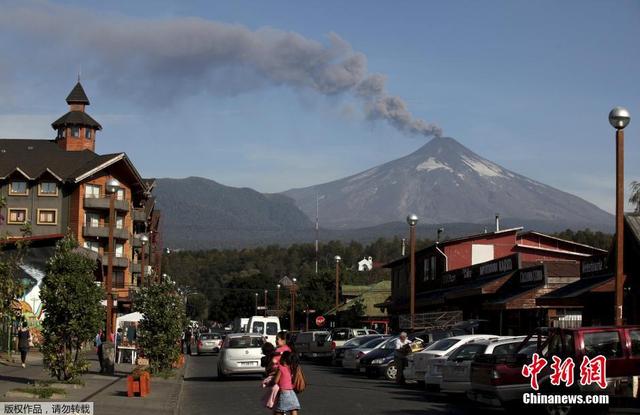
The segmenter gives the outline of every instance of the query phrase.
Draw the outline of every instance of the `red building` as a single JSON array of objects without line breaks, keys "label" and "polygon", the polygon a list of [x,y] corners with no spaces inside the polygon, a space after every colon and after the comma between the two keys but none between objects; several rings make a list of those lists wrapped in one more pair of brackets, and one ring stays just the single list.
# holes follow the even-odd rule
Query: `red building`
[{"label": "red building", "polygon": [[[537,323],[548,320],[546,313],[535,304],[535,298],[578,279],[580,261],[593,255],[601,255],[606,252],[597,248],[557,238],[537,232],[523,232],[520,227],[457,238],[434,244],[416,252],[416,313],[426,313],[436,311],[462,311],[463,318],[483,318],[491,321],[495,332],[511,333],[523,330],[523,320],[535,319]],[[392,297],[386,304],[394,318],[395,327],[403,326],[401,316],[409,314],[409,256],[384,265],[392,270]],[[533,278],[529,276],[534,267],[540,267]]]}]

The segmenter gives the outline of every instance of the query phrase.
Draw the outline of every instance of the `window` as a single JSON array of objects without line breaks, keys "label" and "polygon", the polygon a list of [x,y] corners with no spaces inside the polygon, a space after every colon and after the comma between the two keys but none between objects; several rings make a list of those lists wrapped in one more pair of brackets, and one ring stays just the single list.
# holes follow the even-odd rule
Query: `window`
[{"label": "window", "polygon": [[62,128],[58,129],[57,134],[57,138],[63,138],[64,136],[64,130],[65,129]]},{"label": "window", "polygon": [[124,244],[118,243],[116,243],[115,246],[115,256],[119,258],[123,257],[124,255]]},{"label": "window", "polygon": [[124,200],[125,196],[125,190],[123,189],[118,189],[116,192],[116,199],[121,201]]},{"label": "window", "polygon": [[423,281],[435,280],[436,274],[436,259],[435,255],[430,257],[424,259],[424,270]]},{"label": "window", "polygon": [[509,355],[515,353],[516,350],[520,343],[516,342],[512,343],[510,343],[494,347],[493,352],[494,355]]},{"label": "window", "polygon": [[264,340],[260,337],[252,336],[245,336],[241,337],[232,337],[234,338],[227,337],[224,348],[242,348],[240,349],[249,348],[261,348]]},{"label": "window", "polygon": [[254,322],[252,326],[251,333],[263,334],[264,330],[264,323],[262,322]]},{"label": "window", "polygon": [[469,344],[459,348],[451,355],[450,360],[463,360],[465,361],[472,360],[476,354],[480,354],[484,352],[487,346],[480,344]]},{"label": "window", "polygon": [[79,127],[72,127],[71,129],[71,133],[72,137],[78,137],[80,136]]},{"label": "window", "polygon": [[99,214],[95,213],[85,213],[85,226],[90,227],[99,227],[99,222],[100,218]]},{"label": "window", "polygon": [[278,324],[273,322],[267,322],[266,329],[266,334],[269,335],[276,335],[278,332]]},{"label": "window", "polygon": [[92,130],[89,128],[85,128],[85,138],[87,139],[91,139]]},{"label": "window", "polygon": [[459,339],[445,338],[434,343],[425,349],[426,350],[444,351],[449,349],[461,341]]},{"label": "window", "polygon": [[584,346],[586,355],[591,358],[601,355],[608,359],[611,358],[617,358],[622,357],[622,346],[620,340],[619,333],[616,331],[608,331],[606,332],[590,332],[584,333]]},{"label": "window", "polygon": [[85,186],[85,198],[100,198],[101,190],[100,186],[88,184],[86,185]]},{"label": "window", "polygon": [[57,210],[53,209],[38,209],[37,224],[48,225],[53,225],[57,224]]},{"label": "window", "polygon": [[99,253],[99,242],[95,241],[85,241],[84,244],[84,248],[88,249],[94,252]]},{"label": "window", "polygon": [[116,219],[116,228],[119,229],[123,229],[124,223],[124,217],[122,216],[117,216]]},{"label": "window", "polygon": [[119,270],[115,270],[113,271],[113,275],[114,281],[113,279],[114,288],[124,288],[125,286],[124,275],[124,271]]},{"label": "window", "polygon": [[38,194],[41,196],[57,196],[58,194],[58,188],[56,183],[54,182],[41,182],[39,185]]},{"label": "window", "polygon": [[9,217],[8,222],[10,224],[24,224],[27,220],[27,209],[10,209],[12,208],[8,209],[9,213]]},{"label": "window", "polygon": [[631,342],[631,355],[636,356],[640,356],[640,330],[630,330],[629,333],[630,338]]},{"label": "window", "polygon": [[27,182],[25,181],[14,181],[10,183],[10,185],[9,194],[14,195],[27,195],[28,193]]}]

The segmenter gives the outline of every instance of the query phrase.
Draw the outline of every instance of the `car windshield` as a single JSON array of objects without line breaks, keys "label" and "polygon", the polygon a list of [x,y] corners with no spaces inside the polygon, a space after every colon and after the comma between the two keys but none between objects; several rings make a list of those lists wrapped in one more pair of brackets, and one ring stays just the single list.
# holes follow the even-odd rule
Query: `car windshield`
[{"label": "car windshield", "polygon": [[388,339],[386,343],[381,347],[384,349],[395,349],[395,339],[396,341],[398,337],[393,337],[395,338]]},{"label": "car windshield", "polygon": [[206,333],[205,334],[201,334],[200,339],[203,340],[209,340],[220,339],[220,337],[218,334]]},{"label": "car windshield", "polygon": [[373,336],[359,336],[361,337],[357,337],[350,340],[345,343],[345,346],[350,347],[356,347],[364,344],[368,342],[374,338]]},{"label": "car windshield", "polygon": [[437,351],[443,351],[447,350],[457,344],[460,340],[458,339],[449,338],[445,338],[438,341],[434,343],[425,349],[426,350]]},{"label": "car windshield", "polygon": [[332,340],[336,340],[341,341],[350,339],[349,338],[350,330],[348,329],[336,329],[331,332],[331,334]]},{"label": "car windshield", "polygon": [[236,337],[230,338],[226,347],[229,348],[260,348],[263,344],[262,338],[253,336],[244,336],[242,337]]},{"label": "car windshield", "polygon": [[376,338],[372,339],[361,345],[361,348],[374,348],[382,343],[387,340],[387,339],[383,337],[378,337],[380,338]]}]

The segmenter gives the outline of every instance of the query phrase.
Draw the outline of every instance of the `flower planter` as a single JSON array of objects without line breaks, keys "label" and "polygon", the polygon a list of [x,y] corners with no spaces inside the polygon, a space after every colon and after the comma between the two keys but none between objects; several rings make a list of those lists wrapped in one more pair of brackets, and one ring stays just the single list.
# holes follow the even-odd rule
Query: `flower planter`
[{"label": "flower planter", "polygon": [[184,354],[180,354],[179,358],[173,363],[172,367],[175,368],[181,368],[185,363],[185,356]]},{"label": "flower planter", "polygon": [[137,378],[130,374],[127,378],[127,396],[130,397],[136,396],[137,393],[141,397],[147,396],[150,392],[150,377],[149,372],[143,371]]}]

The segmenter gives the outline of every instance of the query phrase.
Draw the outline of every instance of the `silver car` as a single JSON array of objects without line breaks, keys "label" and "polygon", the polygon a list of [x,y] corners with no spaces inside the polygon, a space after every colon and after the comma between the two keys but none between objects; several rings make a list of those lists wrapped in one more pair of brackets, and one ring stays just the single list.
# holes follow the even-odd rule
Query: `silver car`
[{"label": "silver car", "polygon": [[360,366],[360,358],[364,356],[373,350],[377,348],[382,346],[391,336],[380,336],[373,339],[371,339],[357,348],[352,348],[345,351],[342,363],[343,368],[350,370],[359,370]]},{"label": "silver car", "polygon": [[198,355],[209,353],[218,353],[222,344],[223,340],[221,335],[217,333],[202,333],[199,337],[197,342],[197,346],[196,350]]},{"label": "silver car", "polygon": [[223,379],[231,375],[242,374],[264,374],[264,369],[261,365],[262,350],[261,349],[264,342],[263,336],[259,334],[241,333],[227,335],[223,343],[218,360],[218,378]]}]

